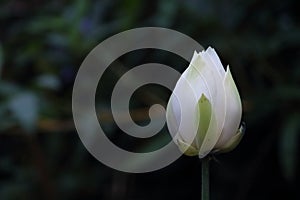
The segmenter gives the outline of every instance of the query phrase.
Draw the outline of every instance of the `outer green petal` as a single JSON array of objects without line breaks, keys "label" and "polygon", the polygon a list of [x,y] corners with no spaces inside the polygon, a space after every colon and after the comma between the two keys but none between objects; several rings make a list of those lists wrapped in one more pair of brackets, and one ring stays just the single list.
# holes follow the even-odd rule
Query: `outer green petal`
[{"label": "outer green petal", "polygon": [[199,101],[198,102],[198,108],[199,112],[198,116],[199,124],[197,133],[197,137],[195,138],[198,150],[199,149],[202,144],[205,138],[207,131],[208,130],[211,118],[211,114],[212,110],[210,101],[207,98],[203,93]]},{"label": "outer green petal", "polygon": [[198,150],[192,146],[179,139],[177,140],[177,144],[181,152],[183,152],[185,155],[190,156],[194,156],[198,155]]},{"label": "outer green petal", "polygon": [[242,124],[241,126],[236,134],[236,135],[233,136],[227,143],[223,145],[221,149],[215,151],[218,153],[225,153],[233,150],[240,142],[244,135],[245,129],[245,128]]},{"label": "outer green petal", "polygon": [[204,157],[208,154],[209,154],[218,140],[220,133],[218,132],[217,121],[215,115],[215,114],[212,109],[211,116],[209,126],[205,135],[205,137],[201,145],[199,152],[199,158],[203,158]]}]

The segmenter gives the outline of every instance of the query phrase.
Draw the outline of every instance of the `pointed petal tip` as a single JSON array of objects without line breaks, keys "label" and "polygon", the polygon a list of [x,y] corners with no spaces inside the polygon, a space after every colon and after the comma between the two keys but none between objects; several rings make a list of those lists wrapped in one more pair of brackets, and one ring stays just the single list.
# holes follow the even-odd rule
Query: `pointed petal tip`
[{"label": "pointed petal tip", "polygon": [[230,68],[228,64],[226,67],[226,73],[231,73],[230,70]]},{"label": "pointed petal tip", "polygon": [[192,57],[190,64],[194,63],[197,58],[198,58],[199,54],[199,52],[198,54],[196,50],[195,50]]},{"label": "pointed petal tip", "polygon": [[208,47],[206,51],[214,51],[215,53],[215,49],[213,47],[209,46]]},{"label": "pointed petal tip", "polygon": [[224,78],[224,82],[226,79],[232,79],[233,81],[233,79],[229,65],[228,66],[227,64]]},{"label": "pointed petal tip", "polygon": [[192,60],[198,55],[197,51],[195,50],[193,54]]}]

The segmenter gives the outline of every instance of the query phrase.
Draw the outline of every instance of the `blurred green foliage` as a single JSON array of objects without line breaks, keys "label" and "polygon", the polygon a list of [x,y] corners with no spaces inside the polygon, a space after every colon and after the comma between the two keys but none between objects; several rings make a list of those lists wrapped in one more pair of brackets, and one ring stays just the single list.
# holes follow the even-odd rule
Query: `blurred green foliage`
[{"label": "blurred green foliage", "polygon": [[[200,198],[200,167],[198,159],[183,157],[168,167],[157,172],[140,175],[120,173],[106,167],[94,159],[84,148],[77,135],[72,121],[71,102],[72,85],[77,71],[84,58],[95,46],[106,38],[121,31],[133,28],[147,26],[156,26],[170,28],[191,36],[206,48],[211,45],[216,49],[225,66],[229,63],[243,100],[244,120],[247,125],[246,135],[237,149],[230,153],[218,157],[220,165],[214,164],[212,170],[212,199],[299,199],[299,146],[300,122],[299,116],[300,94],[300,26],[299,4],[297,0],[274,1],[243,0],[199,0],[183,1],[163,0],[159,1],[117,0],[85,1],[79,0],[71,1],[3,0],[0,4],[0,156],[0,199],[161,199],[172,198],[177,199]],[[118,78],[132,66],[148,62],[159,62],[172,66],[181,72],[187,67],[187,63],[166,52],[157,52],[153,50],[140,50],[125,55],[112,65],[103,79],[97,106],[100,114],[109,108],[111,91]],[[124,136],[110,118],[103,116],[103,126],[112,140],[125,148],[133,148],[124,144],[134,144],[134,148],[143,151],[158,148],[168,141],[167,130],[163,129],[157,137],[144,141],[136,141]],[[137,94],[132,105],[132,109],[144,109],[155,102],[166,104],[169,94],[163,89],[149,86],[146,93]],[[147,123],[147,111],[145,116],[141,123]]]}]

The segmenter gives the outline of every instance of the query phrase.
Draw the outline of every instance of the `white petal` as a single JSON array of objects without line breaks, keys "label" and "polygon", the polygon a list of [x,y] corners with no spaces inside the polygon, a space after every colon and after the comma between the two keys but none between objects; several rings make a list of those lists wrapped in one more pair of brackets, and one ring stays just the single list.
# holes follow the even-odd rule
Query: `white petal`
[{"label": "white petal", "polygon": [[[179,139],[188,144],[192,145],[192,144],[197,133],[198,124],[197,113],[197,103],[198,101],[195,95],[195,93],[190,82],[186,77],[182,75],[178,81],[176,85],[168,103],[167,110],[167,122],[169,130],[175,142]],[[188,68],[184,73],[192,73],[191,68]]]},{"label": "white petal", "polygon": [[222,146],[226,144],[237,132],[239,124],[240,124],[242,112],[242,106],[240,97],[238,91],[231,74],[229,67],[227,67],[227,70],[225,76],[224,82],[226,98],[226,113],[225,122],[222,133],[217,143],[215,148],[222,148]]},{"label": "white petal", "polygon": [[[166,114],[167,125],[170,133],[173,138],[177,135],[176,134],[178,131],[179,124],[181,119],[180,112],[181,112],[180,109],[179,104],[177,99],[173,97],[173,94],[172,94],[167,105]],[[175,139],[174,141],[176,141]]]},{"label": "white petal", "polygon": [[200,99],[201,95],[204,94],[209,98],[211,96],[209,92],[209,86],[202,73],[204,69],[204,67],[206,67],[204,62],[196,51],[194,54],[190,64],[188,68],[184,71],[182,75],[182,79],[185,78],[191,86],[195,95],[197,100]]},{"label": "white petal", "polygon": [[209,99],[212,105],[212,116],[215,119],[211,119],[211,124],[209,128],[206,136],[204,140],[200,149],[199,156],[203,157],[207,154],[213,149],[219,138],[221,134],[225,120],[225,94],[223,80],[224,79],[217,70],[217,67],[213,66],[215,65],[211,60],[207,52],[200,52],[200,56],[206,65],[201,72],[207,83],[211,96]]},{"label": "white petal", "polygon": [[221,76],[224,77],[225,75],[225,70],[217,54],[213,48],[209,47],[208,48],[206,51],[208,54],[210,58],[214,64]]},{"label": "white petal", "polygon": [[[207,77],[203,77],[207,74],[211,74],[210,78],[214,78],[213,75],[215,72],[213,67],[208,66],[197,52],[194,52],[192,60],[188,68],[184,72],[178,81],[172,94],[168,104],[167,111],[168,116],[173,112],[173,117],[166,117],[171,119],[167,121],[169,130],[175,142],[179,139],[188,144],[196,146],[194,140],[198,130],[199,120],[198,105],[198,101],[203,94],[212,102],[212,95],[208,88],[212,86],[207,84]],[[174,124],[173,120],[177,120],[176,121],[177,128],[173,128]],[[174,137],[179,132],[179,137]],[[214,83],[214,79],[208,80]],[[214,93],[216,93],[214,88]]]}]

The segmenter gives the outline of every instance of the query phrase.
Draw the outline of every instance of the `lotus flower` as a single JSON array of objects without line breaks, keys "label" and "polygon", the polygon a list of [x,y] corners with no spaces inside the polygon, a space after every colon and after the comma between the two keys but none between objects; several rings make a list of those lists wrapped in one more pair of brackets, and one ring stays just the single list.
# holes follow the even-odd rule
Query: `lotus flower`
[{"label": "lotus flower", "polygon": [[243,135],[243,126],[239,127],[241,121],[242,109],[240,96],[228,66],[226,72],[217,54],[213,48],[209,47],[207,50],[199,53],[195,52],[189,66],[180,77],[168,102],[166,115],[168,128],[172,136],[174,141],[182,152],[187,155],[192,156],[197,155],[202,158],[211,153],[222,152],[227,152],[235,148],[240,141]]}]

